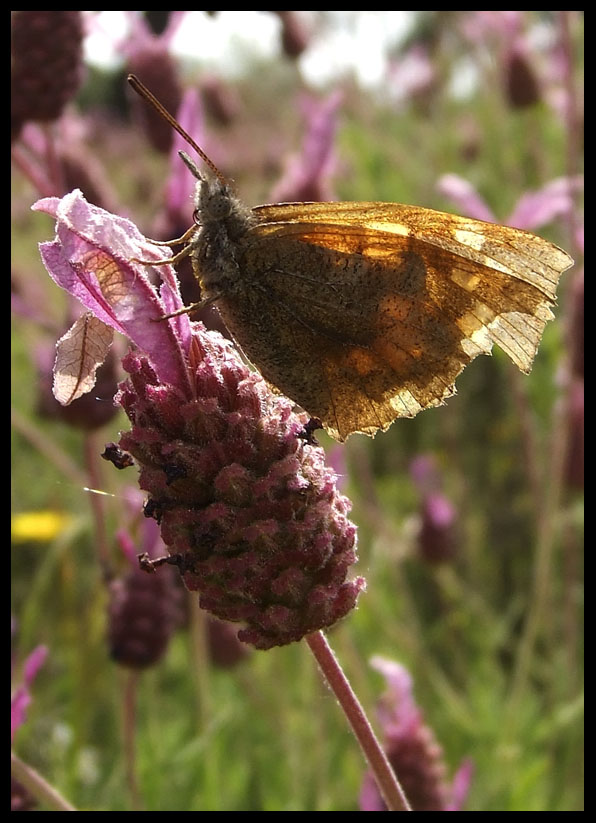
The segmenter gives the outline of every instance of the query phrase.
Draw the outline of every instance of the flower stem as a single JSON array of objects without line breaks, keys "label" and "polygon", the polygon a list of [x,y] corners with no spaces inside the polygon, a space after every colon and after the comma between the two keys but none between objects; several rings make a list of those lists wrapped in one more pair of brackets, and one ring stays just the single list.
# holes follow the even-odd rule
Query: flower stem
[{"label": "flower stem", "polygon": [[124,675],[125,679],[122,704],[123,718],[123,738],[126,767],[126,777],[132,806],[134,811],[143,811],[143,806],[138,785],[137,772],[136,747],[136,708],[138,692],[139,672],[135,671],[126,671]]},{"label": "flower stem", "polygon": [[389,811],[411,811],[411,807],[383,750],[378,741],[359,701],[352,689],[323,633],[319,631],[311,634],[305,638],[322,672],[340,704],[365,756]]},{"label": "flower stem", "polygon": [[46,782],[44,778],[34,769],[23,761],[13,752],[11,752],[11,771],[14,778],[26,788],[29,793],[42,803],[47,806],[52,810],[59,811],[78,811],[75,807],[68,803],[59,793],[56,789]]}]

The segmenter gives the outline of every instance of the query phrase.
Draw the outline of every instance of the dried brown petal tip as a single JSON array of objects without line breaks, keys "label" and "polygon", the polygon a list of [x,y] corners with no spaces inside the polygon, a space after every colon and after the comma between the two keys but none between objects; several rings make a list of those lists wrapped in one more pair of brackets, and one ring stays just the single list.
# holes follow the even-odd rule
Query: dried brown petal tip
[{"label": "dried brown petal tip", "polygon": [[[74,378],[56,370],[52,387],[52,364],[55,353],[54,348],[40,347],[36,355],[39,376],[37,406],[39,414],[45,418],[57,420],[67,425],[87,431],[94,431],[109,423],[120,412],[114,404],[113,399],[117,386],[115,355],[109,352],[97,370],[93,369],[92,390],[87,392],[74,391],[73,387],[81,385],[80,374]],[[75,369],[84,359],[79,348],[74,363]],[[62,386],[65,395],[75,399],[65,401],[60,392]],[[71,337],[67,350],[73,355],[73,342]],[[59,344],[67,338],[65,334]],[[100,322],[90,319],[101,326]]]},{"label": "dried brown petal tip", "polygon": [[125,452],[115,443],[107,443],[101,457],[106,460],[112,463],[117,469],[121,470],[130,467],[134,465],[134,461],[130,455]]}]

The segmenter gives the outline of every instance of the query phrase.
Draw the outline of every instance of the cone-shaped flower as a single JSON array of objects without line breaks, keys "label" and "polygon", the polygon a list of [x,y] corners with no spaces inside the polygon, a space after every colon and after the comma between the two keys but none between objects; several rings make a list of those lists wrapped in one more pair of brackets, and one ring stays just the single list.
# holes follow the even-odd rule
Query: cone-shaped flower
[{"label": "cone-shaped flower", "polygon": [[43,665],[46,659],[48,652],[47,647],[40,645],[34,649],[26,659],[23,666],[23,673],[22,680],[14,691],[11,697],[11,742],[13,741],[15,733],[25,721],[27,709],[30,704],[32,699],[30,689],[40,669]]},{"label": "cone-shaped flower", "polygon": [[453,558],[456,550],[458,526],[457,510],[451,501],[441,490],[442,478],[436,462],[431,455],[422,454],[413,460],[410,467],[411,476],[421,496],[420,515],[420,523],[417,537],[418,547],[422,558],[431,564],[444,562]]},{"label": "cone-shaped flower", "polygon": [[290,401],[271,392],[261,377],[250,371],[231,344],[183,315],[165,320],[164,316],[182,307],[174,272],[167,264],[154,269],[162,281],[159,293],[149,282],[146,266],[132,259],[161,260],[164,252],[144,238],[132,223],[90,205],[76,191],[61,199],[47,198],[33,207],[57,217],[57,239],[40,247],[45,266],[58,284],[77,297],[96,317],[126,335],[134,345],[123,363],[130,376],[121,386],[116,399],[130,419],[133,428],[121,436],[120,447],[134,457],[140,468],[140,486],[150,494],[144,511],[158,520],[163,538],[189,589],[199,591],[201,605],[221,619],[244,622],[239,638],[262,649],[295,641],[309,633],[333,624],[354,606],[364,579],[346,580],[349,568],[356,558],[356,529],[348,519],[349,501],[337,491],[334,472],[325,466],[324,453],[304,432],[307,415],[293,413]]},{"label": "cone-shaped flower", "polygon": [[[446,777],[446,768],[442,751],[431,729],[424,721],[423,714],[414,699],[412,677],[401,664],[376,656],[370,663],[386,678],[387,689],[380,702],[378,715],[385,735],[385,749],[389,760],[399,778],[414,811],[459,811],[465,800],[470,784],[472,767],[470,761],[464,761],[450,785]],[[386,807],[371,775],[367,774],[363,782],[360,797],[360,807],[362,811],[387,811]]]},{"label": "cone-shaped flower", "polygon": [[[22,726],[26,719],[27,710],[32,700],[31,687],[39,670],[45,662],[48,652],[48,648],[40,644],[26,659],[23,666],[22,679],[14,690],[11,697],[11,745],[18,729]],[[28,791],[26,787],[13,777],[11,777],[11,811],[26,811],[35,810],[37,803],[36,798]]]},{"label": "cone-shaped flower", "polygon": [[157,664],[166,653],[172,635],[184,623],[184,591],[172,567],[166,567],[159,570],[159,574],[146,574],[138,562],[139,554],[151,559],[163,554],[163,544],[159,536],[158,526],[153,520],[145,519],[140,533],[133,536],[121,528],[115,537],[129,565],[128,569],[109,582],[108,639],[110,655],[113,660],[121,665],[141,669]]},{"label": "cone-shaped flower", "polygon": [[81,11],[11,11],[11,131],[13,137],[17,137],[21,127],[27,121],[53,121],[59,117],[68,101],[74,96],[80,84],[83,68],[83,24]]}]

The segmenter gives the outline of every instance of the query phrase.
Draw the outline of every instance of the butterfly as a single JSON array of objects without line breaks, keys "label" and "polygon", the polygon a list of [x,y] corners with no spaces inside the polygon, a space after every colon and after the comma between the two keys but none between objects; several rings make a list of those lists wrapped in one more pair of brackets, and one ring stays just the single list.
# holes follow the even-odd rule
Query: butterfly
[{"label": "butterfly", "polygon": [[238,199],[222,173],[135,76],[128,81],[181,133],[208,166],[209,173],[202,172],[185,152],[179,154],[197,180],[194,224],[182,237],[165,245],[183,244],[182,250],[165,262],[176,262],[189,255],[201,290],[202,302],[182,311],[214,303],[235,341],[270,384],[316,418],[333,438],[342,441],[355,432],[371,435],[388,428],[393,421],[444,403],[455,391],[454,380],[475,356],[490,353],[495,342],[523,372],[529,372],[555,300],[559,276],[574,263],[567,253],[550,242],[525,231],[414,206],[377,202],[303,202],[247,207]]}]

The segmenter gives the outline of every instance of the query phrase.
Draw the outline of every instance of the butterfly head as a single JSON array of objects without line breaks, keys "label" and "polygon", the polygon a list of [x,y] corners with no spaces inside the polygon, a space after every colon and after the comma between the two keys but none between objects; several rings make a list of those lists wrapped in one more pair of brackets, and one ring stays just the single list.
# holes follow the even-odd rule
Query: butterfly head
[{"label": "butterfly head", "polygon": [[185,152],[181,151],[179,155],[198,182],[195,195],[195,208],[194,219],[197,224],[204,227],[226,225],[228,231],[233,236],[240,234],[253,222],[249,209],[241,203],[235,195],[230,185],[223,176],[211,176],[200,171],[195,163]]},{"label": "butterfly head", "polygon": [[228,184],[218,178],[211,178],[200,171],[195,162],[183,151],[179,152],[181,158],[198,182],[196,187],[195,200],[196,221],[202,225],[220,222],[226,219],[233,210],[232,193]]}]

